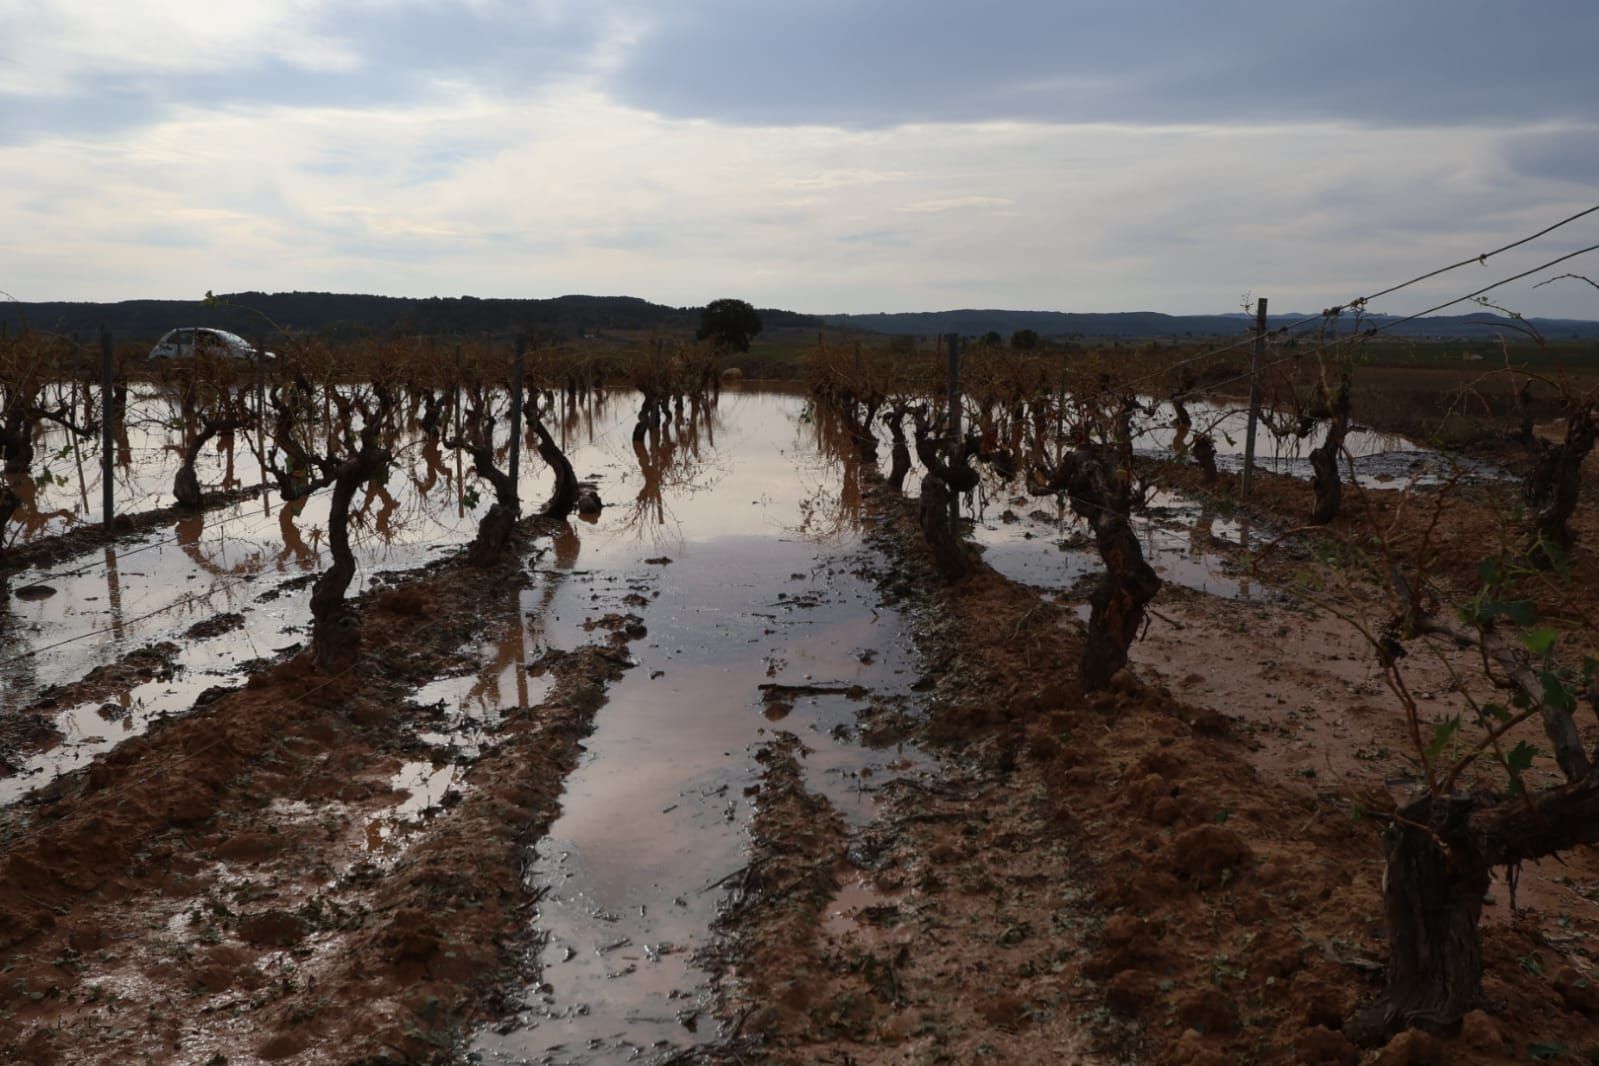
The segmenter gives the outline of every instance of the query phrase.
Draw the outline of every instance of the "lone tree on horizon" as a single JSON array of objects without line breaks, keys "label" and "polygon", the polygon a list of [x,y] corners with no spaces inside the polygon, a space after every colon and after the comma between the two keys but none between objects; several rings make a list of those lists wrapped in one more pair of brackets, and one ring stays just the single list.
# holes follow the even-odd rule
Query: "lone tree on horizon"
[{"label": "lone tree on horizon", "polygon": [[748,352],[752,338],[762,331],[763,325],[759,315],[751,304],[742,300],[725,298],[713,301],[702,310],[699,327],[696,334],[697,339],[712,339],[718,346],[741,352]]}]

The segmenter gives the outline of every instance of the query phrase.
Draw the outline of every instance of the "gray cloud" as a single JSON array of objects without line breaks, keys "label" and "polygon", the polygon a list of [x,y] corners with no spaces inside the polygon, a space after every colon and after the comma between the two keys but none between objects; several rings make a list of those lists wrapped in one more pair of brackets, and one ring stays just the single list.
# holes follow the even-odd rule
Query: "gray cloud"
[{"label": "gray cloud", "polygon": [[1599,128],[1588,126],[1566,130],[1521,134],[1508,139],[1506,146],[1506,159],[1517,172],[1529,176],[1581,184],[1593,187],[1599,186]]},{"label": "gray cloud", "polygon": [[[691,0],[634,13],[626,0],[545,4],[449,0],[425,5],[331,5],[292,28],[300,40],[328,45],[354,58],[347,68],[329,69],[281,44],[241,52],[231,67],[193,72],[176,55],[170,72],[148,55],[126,69],[82,70],[51,96],[0,92],[0,144],[53,134],[96,135],[158,121],[179,107],[393,107],[430,101],[461,86],[516,99],[551,84],[583,76],[623,103],[659,114],[750,125],[824,125],[874,129],[912,122],[1012,121],[1240,124],[1340,120],[1377,126],[1519,124],[1591,117],[1599,77],[1590,49],[1599,36],[1599,6],[1587,0],[1393,2],[1374,0],[1312,5],[1248,0],[1125,0],[1113,5],[1081,0],[804,0],[756,7],[736,0]],[[17,20],[14,49],[38,47],[27,34],[70,34],[70,20],[42,18],[38,27]]]},{"label": "gray cloud", "polygon": [[1590,114],[1599,93],[1599,65],[1591,61],[1592,43],[1599,38],[1599,7],[1583,0],[1556,0],[1514,5],[1478,0],[1444,3],[1394,3],[1377,0],[1312,5],[1230,0],[1200,4],[1129,0],[1114,4],[1035,0],[999,5],[971,0],[817,0],[768,8],[756,16],[733,0],[682,4],[637,48],[617,78],[616,89],[627,102],[668,114],[751,124],[829,124],[870,128],[916,122],[1016,119],[1077,122],[1237,123],[1342,120],[1378,125],[1519,123]]}]

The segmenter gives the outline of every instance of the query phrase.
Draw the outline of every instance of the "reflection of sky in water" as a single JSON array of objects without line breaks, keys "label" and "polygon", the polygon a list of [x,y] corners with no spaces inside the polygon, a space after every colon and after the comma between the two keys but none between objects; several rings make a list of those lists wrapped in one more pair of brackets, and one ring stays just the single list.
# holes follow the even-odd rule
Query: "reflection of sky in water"
[{"label": "reflection of sky in water", "polygon": [[[240,683],[242,665],[303,641],[308,633],[310,581],[326,562],[323,545],[330,493],[326,489],[288,506],[274,492],[175,522],[52,566],[12,577],[12,588],[41,583],[55,592],[39,599],[12,597],[0,602],[0,712],[30,705],[47,686],[72,682],[140,647],[169,640],[181,647],[182,682],[140,691],[144,710],[131,718],[140,732],[153,717],[186,711],[200,688]],[[351,535],[359,567],[352,595],[383,571],[410,569],[470,541],[486,502],[473,511],[463,505],[459,485],[476,481],[452,453],[427,447],[414,437],[395,449],[399,458],[385,485],[371,484],[355,495]],[[552,430],[566,439],[579,474],[608,473],[601,490],[616,501],[642,480],[629,440],[637,403],[630,394],[614,394],[607,403],[571,411]],[[136,488],[117,505],[123,513],[167,505],[179,454],[162,446],[172,436],[159,403],[135,396],[128,421],[133,464],[119,479]],[[530,450],[523,461],[522,496],[534,507],[549,493],[549,472]],[[48,772],[72,768],[111,743],[65,744],[48,763]],[[219,638],[191,639],[185,631],[220,614],[240,614],[242,625]],[[208,448],[199,470],[202,486],[214,489],[223,461]],[[684,447],[676,470],[667,473],[665,495],[675,501],[673,480],[686,481],[695,469]],[[625,507],[607,510],[600,528],[620,531]],[[556,538],[557,556],[581,549],[577,536]],[[43,492],[51,507],[66,501],[67,487],[54,485]],[[88,481],[91,519],[98,521],[98,482]],[[47,767],[29,763],[35,784],[43,782]],[[723,408],[739,405],[740,396],[728,395]],[[246,481],[259,476],[252,459]],[[593,536],[595,527],[573,523]],[[665,513],[675,523],[673,502]],[[99,468],[89,461],[86,476]]]},{"label": "reflection of sky in water", "polygon": [[[859,490],[844,469],[819,455],[830,430],[805,418],[798,397],[724,392],[716,461],[692,493],[667,493],[663,521],[622,508],[641,487],[619,455],[610,467],[623,485],[597,526],[578,526],[583,545],[572,575],[548,594],[535,587],[523,596],[547,604],[546,638],[563,647],[591,637],[577,627],[583,620],[619,610],[640,614],[649,632],[627,648],[638,665],[612,686],[580,768],[568,779],[561,816],[538,848],[530,878],[543,891],[536,927],[545,940],[537,955],[540,984],[525,991],[514,1031],[479,1033],[476,1049],[490,1062],[620,1063],[715,1036],[711,1019],[700,1020],[706,979],[690,958],[705,943],[726,889],[716,884],[744,864],[751,789],[759,779],[749,751],[780,729],[796,733],[811,751],[804,760],[807,784],[856,821],[873,817],[875,785],[924,764],[913,752],[863,749],[852,740],[857,712],[871,699],[902,696],[916,675],[910,645],[895,612],[875,609],[875,589],[854,571],[849,552],[858,546]],[[759,684],[863,685],[864,696],[798,696],[777,724],[763,712]]]}]

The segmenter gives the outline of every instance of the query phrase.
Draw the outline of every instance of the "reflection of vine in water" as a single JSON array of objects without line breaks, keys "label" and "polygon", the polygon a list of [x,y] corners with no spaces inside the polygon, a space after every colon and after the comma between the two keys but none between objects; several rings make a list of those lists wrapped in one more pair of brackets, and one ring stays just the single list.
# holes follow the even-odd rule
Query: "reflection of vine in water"
[{"label": "reflection of vine in water", "polygon": [[[663,419],[659,427],[651,426],[631,445],[640,469],[642,481],[635,499],[622,506],[620,528],[632,530],[640,539],[660,540],[667,524],[678,525],[667,504],[667,496],[685,499],[712,488],[725,472],[727,460],[714,452],[714,433],[721,416],[716,406],[694,403],[687,413]],[[705,436],[706,448],[701,445],[701,433]]]},{"label": "reflection of vine in water", "polygon": [[[390,545],[401,527],[395,527],[394,518],[400,507],[399,501],[388,490],[384,481],[372,481],[367,484],[364,497],[360,505],[351,511],[350,520],[353,527],[371,529],[374,536]],[[382,505],[373,515],[372,506],[375,501],[381,501]]]},{"label": "reflection of vine in water", "polygon": [[860,528],[862,513],[862,462],[852,429],[832,404],[808,403],[795,418],[797,435],[802,442],[795,455],[800,464],[798,472],[803,488],[798,504],[800,518],[797,524],[785,528],[789,532],[813,541],[826,543],[841,540]]},{"label": "reflection of vine in water", "polygon": [[[518,606],[511,611],[516,620],[507,633],[494,643],[493,657],[480,667],[476,679],[459,700],[460,707],[474,706],[483,711],[491,711],[513,706],[526,706],[528,702],[528,643],[530,623]],[[509,676],[515,682],[515,703],[509,701],[501,688],[501,681]]]},{"label": "reflection of vine in water", "polygon": [[295,521],[307,504],[308,498],[303,496],[282,504],[279,510],[279,527],[284,546],[274,562],[280,573],[288,568],[284,565],[291,559],[300,570],[307,571],[315,569],[318,564],[320,533],[313,531],[313,540],[318,542],[318,546],[314,547],[306,544]]},{"label": "reflection of vine in water", "polygon": [[436,437],[428,437],[421,447],[422,471],[419,476],[415,463],[408,468],[408,474],[419,498],[427,498],[442,481],[450,501],[454,502],[457,492],[454,480],[454,474],[444,462],[442,450]]},{"label": "reflection of vine in water", "polygon": [[15,544],[29,542],[44,535],[53,521],[60,520],[70,525],[78,521],[78,515],[70,509],[63,508],[49,511],[39,510],[39,483],[28,474],[2,474],[0,478],[0,508],[6,521],[0,528],[1,547],[9,547]]},{"label": "reflection of vine in water", "polygon": [[[553,577],[545,570],[538,602],[533,609],[521,613],[528,637],[534,647],[547,646],[548,642],[545,636],[545,620],[552,617],[550,609],[564,577]],[[581,548],[581,540],[569,522],[563,521],[551,536],[555,571],[569,572],[576,567]]]},{"label": "reflection of vine in water", "polygon": [[[359,503],[352,503],[349,518],[353,546],[364,549],[375,541],[390,546],[403,539],[406,533],[429,522],[448,527],[449,512],[456,511],[460,496],[460,482],[445,462],[438,437],[428,434],[424,425],[418,421],[404,428],[394,426],[386,427],[384,441],[394,458],[389,469],[359,488]],[[415,491],[396,494],[389,489],[390,481],[402,470]]]},{"label": "reflection of vine in water", "polygon": [[175,539],[179,547],[199,568],[218,578],[237,577],[259,573],[264,566],[264,553],[259,551],[250,552],[231,564],[225,565],[218,562],[207,553],[203,540],[206,516],[204,512],[188,514],[179,520],[174,527]]}]

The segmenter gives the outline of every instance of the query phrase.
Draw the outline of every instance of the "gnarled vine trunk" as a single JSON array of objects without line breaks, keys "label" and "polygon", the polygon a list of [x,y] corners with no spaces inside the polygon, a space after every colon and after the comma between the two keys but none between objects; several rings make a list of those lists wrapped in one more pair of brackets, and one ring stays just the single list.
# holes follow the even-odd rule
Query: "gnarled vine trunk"
[{"label": "gnarled vine trunk", "polygon": [[968,451],[964,446],[959,449],[951,462],[946,462],[923,415],[912,411],[916,426],[916,449],[918,457],[927,471],[921,482],[919,517],[924,536],[932,552],[941,575],[948,581],[958,580],[970,570],[970,563],[953,518],[952,502],[957,494],[975,488],[979,481],[979,473],[967,464]]},{"label": "gnarled vine trunk", "polygon": [[1310,520],[1312,524],[1328,524],[1336,517],[1341,503],[1341,481],[1338,462],[1349,427],[1349,383],[1347,377],[1341,382],[1337,395],[1331,402],[1325,440],[1310,452],[1309,457],[1313,472],[1312,482],[1314,503]]},{"label": "gnarled vine trunk", "polygon": [[1175,414],[1174,427],[1171,449],[1175,455],[1183,455],[1188,449],[1187,439],[1192,427],[1192,418],[1187,408],[1183,391],[1172,394],[1171,401]]},{"label": "gnarled vine trunk", "polygon": [[310,603],[313,620],[312,643],[315,660],[319,667],[325,668],[351,661],[359,650],[360,639],[358,615],[344,600],[355,571],[355,562],[349,540],[348,527],[350,507],[355,491],[380,473],[390,460],[389,453],[369,440],[356,455],[344,461],[333,478],[328,525],[328,542],[333,564],[318,577],[313,586]]},{"label": "gnarled vine trunk", "polygon": [[1128,650],[1144,624],[1146,607],[1163,583],[1145,559],[1130,520],[1131,500],[1129,489],[1105,451],[1083,448],[1068,454],[1057,469],[1046,471],[1028,487],[1034,496],[1066,492],[1074,512],[1088,522],[1106,570],[1090,597],[1091,611],[1080,669],[1080,685],[1085,693],[1104,688],[1128,660]]},{"label": "gnarled vine trunk", "polygon": [[645,390],[637,420],[632,435],[632,440],[636,443],[644,441],[649,431],[660,427],[661,419],[659,403],[652,392]]},{"label": "gnarled vine trunk", "polygon": [[36,420],[29,417],[27,412],[20,404],[8,413],[0,424],[0,456],[4,461],[4,472],[10,474],[25,474],[30,470],[35,451],[33,441]]},{"label": "gnarled vine trunk", "polygon": [[1214,441],[1207,435],[1200,435],[1195,439],[1192,450],[1196,462],[1202,472],[1202,482],[1207,485],[1214,485],[1219,477],[1216,462],[1216,451]]},{"label": "gnarled vine trunk", "polygon": [[1407,1026],[1446,1034],[1457,1030],[1463,1015],[1478,1006],[1482,997],[1482,955],[1479,926],[1483,898],[1495,867],[1511,867],[1599,840],[1599,774],[1593,771],[1564,788],[1551,788],[1526,796],[1503,797],[1489,793],[1420,798],[1400,812],[1409,825],[1399,825],[1387,845],[1384,897],[1389,943],[1387,982],[1383,998],[1351,1019],[1346,1029],[1356,1043],[1376,1044]]},{"label": "gnarled vine trunk", "polygon": [[22,506],[22,500],[11,487],[10,483],[4,480],[0,480],[0,556],[3,556],[7,542],[6,529],[14,514]]},{"label": "gnarled vine trunk", "polygon": [[535,413],[530,421],[537,436],[539,455],[551,468],[555,476],[555,485],[551,496],[540,511],[543,516],[562,520],[569,516],[579,502],[580,488],[572,465],[549,432],[542,419]]},{"label": "gnarled vine trunk", "polygon": [[947,580],[954,581],[964,576],[970,570],[970,564],[954,526],[950,521],[951,491],[943,479],[929,472],[921,479],[918,518],[926,541],[942,576]]},{"label": "gnarled vine trunk", "polygon": [[235,412],[230,410],[216,417],[203,417],[200,430],[185,449],[182,464],[174,479],[173,494],[179,507],[189,510],[199,510],[203,505],[203,496],[195,469],[195,464],[204,445],[219,434],[233,432],[248,424],[248,415],[241,411]]},{"label": "gnarled vine trunk", "polygon": [[[394,405],[391,395],[379,384],[372,387],[374,403],[354,400],[329,389],[324,402],[338,404],[342,428],[341,455],[333,454],[335,441],[314,452],[295,436],[296,427],[313,415],[313,389],[303,379],[290,391],[274,388],[270,398],[276,413],[273,436],[276,445],[292,462],[272,465],[271,470],[286,504],[304,498],[324,487],[332,486],[327,534],[332,563],[313,583],[311,599],[313,656],[318,668],[324,669],[351,661],[359,650],[359,615],[344,600],[355,573],[355,562],[349,539],[350,505],[357,488],[382,474],[393,458],[379,440]],[[350,430],[356,410],[362,415],[362,428],[358,437]]]},{"label": "gnarled vine trunk", "polygon": [[1525,488],[1525,496],[1533,511],[1532,532],[1534,539],[1531,555],[1537,566],[1548,568],[1570,551],[1574,540],[1569,523],[1579,501],[1582,464],[1594,447],[1599,423],[1595,419],[1593,406],[1589,404],[1568,414],[1565,438],[1557,444],[1537,438],[1525,421],[1523,439],[1533,458],[1533,468]]},{"label": "gnarled vine trunk", "polygon": [[1534,664],[1523,647],[1488,628],[1473,637],[1435,619],[1419,619],[1420,631],[1443,636],[1462,648],[1475,648],[1501,672],[1505,683],[1537,710],[1567,784],[1518,795],[1454,791],[1454,774],[1443,774],[1432,792],[1417,797],[1395,817],[1385,848],[1384,902],[1390,948],[1384,996],[1352,1018],[1345,1031],[1356,1043],[1377,1044],[1406,1026],[1447,1034],[1456,1030],[1465,1014],[1479,1004],[1482,994],[1482,952],[1479,927],[1483,899],[1495,868],[1517,869],[1522,863],[1599,841],[1599,768],[1584,750],[1571,713],[1575,702],[1568,693],[1547,684],[1547,664]]},{"label": "gnarled vine trunk", "polygon": [[[858,402],[853,396],[845,394],[841,408],[844,421],[858,455],[863,462],[874,463],[878,460],[878,443],[871,428],[882,402],[881,396]],[[865,408],[864,419],[860,413],[861,405]]]},{"label": "gnarled vine trunk", "polygon": [[[530,392],[523,406],[523,416],[534,433],[540,457],[551,469],[555,477],[555,484],[551,496],[539,511],[540,516],[557,519],[566,519],[580,503],[581,488],[572,465],[549,431],[544,419],[548,406],[540,407],[538,394],[535,390]],[[641,444],[646,437],[650,416],[646,413],[659,411],[651,400],[646,399],[633,435],[634,444]]]},{"label": "gnarled vine trunk", "polygon": [[469,419],[469,425],[473,430],[472,438],[456,438],[448,442],[450,446],[462,449],[470,455],[477,474],[489,482],[495,493],[495,500],[479,524],[476,536],[468,553],[469,562],[478,566],[489,566],[501,559],[511,540],[520,512],[520,504],[517,488],[507,473],[499,469],[495,462],[492,419],[484,415],[481,407],[475,407]]}]

